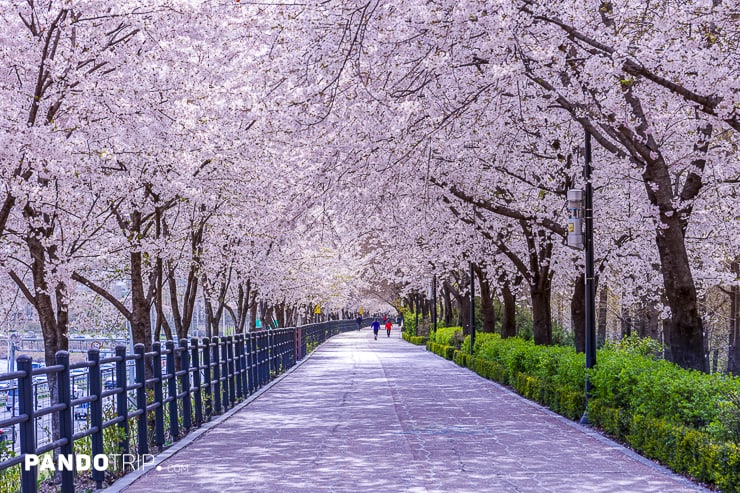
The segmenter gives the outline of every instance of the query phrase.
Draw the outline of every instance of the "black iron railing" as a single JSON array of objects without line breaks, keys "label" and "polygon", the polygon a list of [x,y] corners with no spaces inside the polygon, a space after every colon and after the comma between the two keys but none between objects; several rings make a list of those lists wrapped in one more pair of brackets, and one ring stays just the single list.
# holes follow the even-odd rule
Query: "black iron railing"
[{"label": "black iron railing", "polygon": [[[181,339],[177,345],[172,341],[153,343],[151,352],[145,352],[143,344],[136,344],[132,355],[125,346],[116,346],[114,356],[102,358],[99,349],[89,349],[86,361],[70,363],[68,351],[57,352],[54,366],[34,368],[32,358],[23,355],[17,358],[17,371],[0,376],[0,384],[9,382],[18,404],[18,414],[0,421],[0,429],[18,429],[19,450],[0,462],[0,474],[15,466],[20,467],[21,493],[36,493],[39,468],[49,465],[39,459],[44,454],[56,452],[53,466],[53,470],[60,472],[62,493],[74,493],[74,476],[88,469],[98,488],[102,487],[106,470],[116,461],[123,461],[133,468],[142,466],[148,457],[210,420],[212,416],[221,414],[291,367],[317,345],[338,333],[356,329],[356,322],[344,320],[292,328],[268,330],[211,339]],[[51,393],[46,407],[35,406],[34,377],[47,376]],[[46,416],[56,421],[51,428],[57,431],[47,443],[39,445],[36,421]],[[83,439],[89,446],[88,462],[81,466],[74,448]],[[86,370],[86,387],[72,380],[79,377],[80,370]],[[105,443],[105,430],[115,431],[112,455],[110,437]],[[77,422],[82,418],[88,426],[80,428]],[[132,438],[136,443],[132,452]]]}]

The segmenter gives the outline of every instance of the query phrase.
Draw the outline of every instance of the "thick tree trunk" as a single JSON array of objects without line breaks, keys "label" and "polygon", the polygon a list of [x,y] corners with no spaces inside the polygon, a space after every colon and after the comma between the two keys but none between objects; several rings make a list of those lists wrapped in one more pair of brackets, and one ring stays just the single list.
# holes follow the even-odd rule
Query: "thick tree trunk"
[{"label": "thick tree trunk", "polygon": [[457,321],[457,325],[461,327],[464,335],[470,335],[470,318],[469,314],[470,310],[470,304],[469,295],[462,293],[455,287],[446,281],[445,282],[446,288],[450,295],[454,298],[457,309],[457,313],[458,317]]},{"label": "thick tree trunk", "polygon": [[538,345],[552,345],[552,326],[551,317],[550,290],[539,288],[535,286],[531,286],[530,291],[532,305],[533,325],[533,333],[534,343]]},{"label": "thick tree trunk", "polygon": [[705,372],[708,370],[706,362],[703,329],[703,322],[698,310],[697,294],[685,247],[683,234],[679,227],[677,219],[672,222],[669,217],[668,226],[664,229],[660,229],[656,237],[660,258],[666,298],[671,311],[671,317],[668,329],[671,360],[684,368],[697,370]]},{"label": "thick tree trunk", "polygon": [[448,327],[452,325],[453,316],[453,312],[451,296],[450,290],[443,284],[442,291],[442,297],[443,319],[444,325]]},{"label": "thick tree trunk", "polygon": [[139,250],[130,253],[130,261],[131,271],[130,275],[131,283],[131,300],[132,304],[131,315],[131,325],[133,344],[144,344],[146,352],[151,351],[152,345],[152,335],[149,308],[150,310],[150,305],[145,294],[144,287],[142,261],[142,254]]},{"label": "thick tree trunk", "polygon": [[479,280],[480,288],[480,305],[483,321],[481,331],[491,333],[495,332],[496,317],[495,310],[493,292],[485,271],[479,266],[476,265],[475,269]]},{"label": "thick tree trunk", "polygon": [[637,327],[638,335],[643,338],[648,337],[659,341],[659,313],[653,304],[649,304],[642,307],[641,308],[638,313],[639,318],[637,322]]},{"label": "thick tree trunk", "polygon": [[502,286],[503,312],[501,334],[503,338],[512,337],[516,336],[516,301],[515,296],[513,293],[509,282],[505,281]]},{"label": "thick tree trunk", "polygon": [[576,351],[580,353],[585,352],[585,276],[582,272],[575,279],[571,303],[571,322],[573,330]]}]

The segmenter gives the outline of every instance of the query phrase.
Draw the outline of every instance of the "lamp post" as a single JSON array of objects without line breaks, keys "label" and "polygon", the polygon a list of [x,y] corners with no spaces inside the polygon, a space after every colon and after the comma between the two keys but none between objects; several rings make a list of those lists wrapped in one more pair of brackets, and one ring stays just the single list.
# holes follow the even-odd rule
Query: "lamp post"
[{"label": "lamp post", "polygon": [[414,332],[414,336],[418,336],[419,313],[419,294],[415,292],[414,301],[415,323]]},{"label": "lamp post", "polygon": [[[591,386],[588,376],[588,370],[596,366],[596,343],[595,320],[595,288],[593,242],[593,193],[591,180],[592,164],[591,133],[586,130],[585,139],[585,152],[584,175],[585,186],[584,193],[584,232],[585,266],[585,345],[586,367],[587,371],[585,385],[586,399],[588,403]],[[581,419],[581,424],[588,424],[588,414],[586,409]]]},{"label": "lamp post", "polygon": [[432,314],[432,330],[436,333],[437,327],[437,285],[436,274],[433,274],[432,283],[432,299],[433,303]]},{"label": "lamp post", "polygon": [[475,289],[474,264],[472,261],[469,263],[470,277],[470,344],[469,352],[472,356],[474,351],[475,337]]}]

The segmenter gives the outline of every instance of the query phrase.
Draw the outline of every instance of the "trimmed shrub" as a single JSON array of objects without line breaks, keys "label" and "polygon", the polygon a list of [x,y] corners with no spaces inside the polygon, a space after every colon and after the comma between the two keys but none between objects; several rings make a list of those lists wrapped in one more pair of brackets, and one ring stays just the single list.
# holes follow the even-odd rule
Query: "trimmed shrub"
[{"label": "trimmed shrub", "polygon": [[450,346],[454,346],[458,338],[461,338],[462,334],[462,327],[438,327],[436,331],[430,334],[430,340],[443,345]]},{"label": "trimmed shrub", "polygon": [[426,345],[429,339],[428,337],[424,336],[415,336],[410,334],[406,332],[402,332],[402,338],[408,342],[417,345]]}]

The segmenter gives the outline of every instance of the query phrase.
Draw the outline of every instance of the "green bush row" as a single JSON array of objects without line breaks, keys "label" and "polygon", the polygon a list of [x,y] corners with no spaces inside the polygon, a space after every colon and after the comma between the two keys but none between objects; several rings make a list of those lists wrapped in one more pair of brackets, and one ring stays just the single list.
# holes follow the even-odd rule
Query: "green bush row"
[{"label": "green bush row", "polygon": [[[740,492],[740,379],[724,375],[688,371],[656,357],[660,349],[654,341],[631,338],[616,344],[610,344],[598,352],[596,368],[589,373],[592,389],[588,410],[590,422],[649,457],[658,460],[678,472],[686,473],[701,481],[714,484],[725,492]],[[578,419],[585,409],[585,358],[571,347],[537,346],[530,341],[514,338],[503,339],[497,334],[476,333],[475,355],[469,355],[469,337],[464,342],[461,349],[429,339],[427,349],[474,371],[484,377],[512,387],[523,396],[538,402],[571,419]],[[449,341],[444,333],[441,341]]]},{"label": "green bush row", "polygon": [[609,408],[601,401],[592,399],[589,403],[589,420],[611,435],[626,442],[635,450],[645,456],[659,461],[675,471],[687,474],[699,481],[713,484],[722,491],[730,493],[740,492],[740,446],[732,441],[718,441],[710,433],[686,426],[668,422],[667,420],[629,413],[620,408]]},{"label": "green bush row", "polygon": [[455,346],[456,342],[462,342],[462,327],[438,327],[437,330],[430,333],[430,340],[436,343],[449,346]]},{"label": "green bush row", "polygon": [[418,345],[425,345],[427,342],[429,338],[424,336],[415,336],[410,334],[406,332],[403,332],[402,335],[403,339],[413,344]]}]

